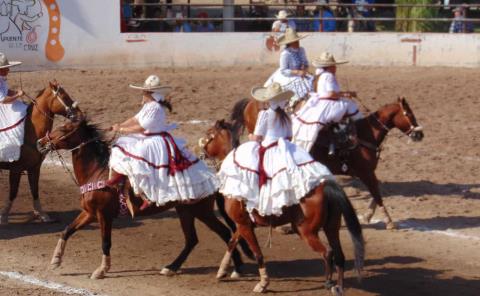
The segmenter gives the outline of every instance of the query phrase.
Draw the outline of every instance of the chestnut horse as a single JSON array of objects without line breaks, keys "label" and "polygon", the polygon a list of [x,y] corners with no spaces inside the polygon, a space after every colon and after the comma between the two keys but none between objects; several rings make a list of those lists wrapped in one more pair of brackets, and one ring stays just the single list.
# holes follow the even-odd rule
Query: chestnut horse
[{"label": "chestnut horse", "polygon": [[[110,154],[109,144],[105,140],[98,128],[84,120],[80,122],[74,122],[65,124],[38,141],[38,149],[43,153],[53,150],[66,149],[72,151],[72,159],[74,171],[78,184],[84,188],[81,198],[82,211],[72,223],[63,231],[55,249],[51,263],[53,268],[60,267],[67,240],[78,230],[97,219],[101,229],[103,257],[101,265],[91,275],[92,279],[104,278],[111,266],[110,257],[112,224],[120,209],[120,194],[128,195],[136,212],[142,203],[142,199],[134,195],[129,183],[125,184],[124,189],[121,193],[115,188],[105,186],[105,182],[109,177],[109,169],[108,165]],[[172,275],[176,273],[198,242],[196,231],[194,223],[196,218],[204,223],[227,243],[231,237],[229,229],[218,220],[214,213],[214,203],[216,196],[215,194],[193,203],[183,204],[176,202],[171,202],[159,207],[152,206],[139,214],[159,213],[174,208],[178,214],[185,239],[185,247],[173,262],[162,269],[161,274],[166,275]],[[235,275],[239,274],[242,261],[238,251],[234,250],[233,257],[235,265]]]},{"label": "chestnut horse", "polygon": [[[265,292],[269,284],[269,280],[263,256],[254,231],[254,226],[266,226],[275,227],[290,223],[295,232],[316,252],[322,256],[325,265],[326,287],[331,288],[335,295],[343,295],[343,284],[345,259],[339,237],[342,214],[344,218],[354,244],[355,266],[360,277],[360,271],[363,266],[364,254],[364,242],[361,228],[354,209],[343,190],[334,180],[328,180],[323,182],[309,193],[296,205],[285,207],[281,216],[260,216],[255,211],[249,214],[246,209],[245,203],[237,198],[225,198],[225,209],[229,217],[235,222],[237,229],[230,243],[217,274],[217,278],[224,277],[234,248],[240,238],[245,239],[255,255],[259,269],[260,281],[254,288],[254,292]],[[199,139],[199,143],[204,152],[206,158],[214,158],[221,162],[233,148],[234,137],[232,133],[233,127],[228,123],[222,120],[216,122],[214,127],[208,130],[208,138]],[[325,233],[330,247],[328,250],[320,241],[318,233],[322,228]],[[337,286],[332,280],[333,269],[335,263],[338,276]],[[250,214],[254,217],[253,222]]]},{"label": "chestnut horse", "polygon": [[52,129],[54,116],[59,115],[72,119],[80,118],[82,114],[76,103],[57,82],[49,82],[49,86],[40,91],[36,99],[31,99],[32,101],[27,110],[27,115],[25,119],[25,130],[24,143],[21,149],[21,154],[19,160],[12,162],[0,162],[0,170],[9,170],[9,178],[10,188],[9,197],[0,213],[0,224],[8,224],[8,216],[13,203],[17,195],[22,172],[27,170],[30,190],[33,197],[34,213],[34,217],[38,217],[41,221],[46,222],[51,221],[50,217],[41,208],[39,197],[39,180],[40,170],[44,157],[36,148],[36,141]]},{"label": "chestnut horse", "polygon": [[[388,230],[396,227],[383,203],[379,188],[379,182],[375,173],[378,162],[383,141],[391,129],[397,128],[414,141],[421,141],[424,135],[422,127],[418,125],[414,114],[405,98],[398,98],[396,102],[384,106],[360,120],[355,121],[356,130],[359,144],[350,148],[347,158],[341,157],[337,154],[332,157],[328,155],[328,145],[324,145],[325,139],[328,139],[328,129],[324,128],[320,131],[310,153],[314,159],[326,165],[333,174],[349,175],[357,177],[366,185],[373,198],[366,212],[363,216],[365,221],[369,223],[374,214],[377,204],[384,216],[384,221]],[[240,135],[245,127],[251,134],[254,129],[258,113],[263,106],[255,100],[243,99],[234,106],[231,116],[234,134]],[[236,137],[232,142],[237,145],[240,141]]]}]

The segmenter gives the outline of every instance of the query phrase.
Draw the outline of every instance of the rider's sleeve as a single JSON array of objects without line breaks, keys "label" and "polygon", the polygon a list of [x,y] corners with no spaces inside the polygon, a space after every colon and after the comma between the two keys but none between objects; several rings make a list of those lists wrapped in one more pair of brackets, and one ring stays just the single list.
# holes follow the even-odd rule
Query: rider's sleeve
[{"label": "rider's sleeve", "polygon": [[254,132],[254,135],[259,136],[265,136],[267,131],[267,123],[268,115],[266,111],[264,110],[263,110],[259,112]]},{"label": "rider's sleeve", "polygon": [[141,127],[145,129],[146,131],[150,131],[159,129],[159,125],[165,124],[164,123],[164,115],[161,108],[154,108],[147,106],[147,108],[143,108],[141,112],[134,117],[138,120],[138,121]]},{"label": "rider's sleeve", "polygon": [[3,102],[8,95],[8,88],[5,83],[0,82],[0,103]]},{"label": "rider's sleeve", "polygon": [[286,76],[290,76],[292,75],[291,70],[288,66],[289,62],[289,55],[287,51],[285,50],[283,51],[282,52],[280,58],[280,70],[282,74]]},{"label": "rider's sleeve", "polygon": [[304,69],[308,69],[309,63],[307,58],[306,55],[305,49],[302,47],[300,48],[301,54],[302,64],[304,67]]},{"label": "rider's sleeve", "polygon": [[326,76],[324,77],[325,81],[324,90],[327,92],[332,92],[337,91],[336,87],[335,86],[335,80],[334,76],[330,73],[326,72],[328,73],[322,74]]}]

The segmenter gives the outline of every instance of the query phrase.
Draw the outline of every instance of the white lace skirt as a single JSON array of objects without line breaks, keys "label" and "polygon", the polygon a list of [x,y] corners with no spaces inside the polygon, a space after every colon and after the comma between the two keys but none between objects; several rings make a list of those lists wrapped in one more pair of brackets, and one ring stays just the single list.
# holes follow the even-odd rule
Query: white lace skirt
[{"label": "white lace skirt", "polygon": [[260,143],[251,141],[243,144],[229,154],[223,162],[218,174],[220,181],[220,192],[229,198],[234,198],[245,201],[248,212],[255,210],[262,216],[271,215],[281,215],[283,207],[298,204],[302,198],[315,188],[326,178],[333,178],[329,170],[322,164],[313,160],[306,151],[287,141],[280,139],[277,146],[269,148],[265,151],[263,163],[267,179],[263,186],[259,187],[259,153]]},{"label": "white lace skirt", "polygon": [[313,81],[314,77],[310,75],[306,76],[307,77],[293,76],[289,77],[282,74],[279,68],[267,79],[268,80],[264,83],[264,87],[268,87],[270,85],[275,82],[279,83],[284,91],[289,90],[293,91],[295,95],[291,99],[291,103],[295,102],[300,99],[306,97],[312,90]]},{"label": "white lace skirt", "polygon": [[218,180],[214,172],[209,169],[204,163],[184,148],[183,141],[178,139],[174,140],[181,152],[192,164],[187,168],[183,170],[175,170],[169,167],[169,150],[174,157],[174,146],[170,139],[162,136],[152,136],[132,135],[119,138],[113,147],[110,159],[110,167],[117,172],[128,176],[131,183],[136,194],[144,193],[147,198],[158,205],[162,205],[171,201],[176,201],[187,202],[209,196],[218,190]]},{"label": "white lace skirt", "polygon": [[[343,98],[336,100],[319,99],[314,92],[303,107],[292,115],[292,142],[309,152],[313,145],[319,132],[326,124],[334,122],[340,122],[346,114],[353,114],[358,111],[357,105],[351,100]],[[361,113],[357,113],[360,117],[361,117]]]},{"label": "white lace skirt", "polygon": [[0,162],[10,162],[17,161],[20,157],[21,147],[24,142],[24,125],[28,106],[18,101],[11,104],[0,104]]}]

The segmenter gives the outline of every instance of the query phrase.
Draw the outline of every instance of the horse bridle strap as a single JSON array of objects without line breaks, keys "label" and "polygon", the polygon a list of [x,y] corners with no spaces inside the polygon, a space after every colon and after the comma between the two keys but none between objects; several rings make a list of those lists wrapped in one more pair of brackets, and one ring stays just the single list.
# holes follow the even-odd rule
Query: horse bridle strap
[{"label": "horse bridle strap", "polygon": [[80,193],[83,194],[93,191],[102,189],[106,187],[107,187],[106,182],[107,181],[102,180],[101,181],[91,182],[80,186]]}]

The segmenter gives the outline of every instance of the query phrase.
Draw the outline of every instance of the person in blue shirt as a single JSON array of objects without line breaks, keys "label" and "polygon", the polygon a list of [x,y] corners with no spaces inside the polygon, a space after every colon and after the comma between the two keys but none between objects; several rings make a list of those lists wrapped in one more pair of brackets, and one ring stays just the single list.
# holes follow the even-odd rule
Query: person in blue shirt
[{"label": "person in blue shirt", "polygon": [[[354,8],[355,12],[354,16],[358,15],[367,18],[372,17],[373,7],[371,6],[364,6],[362,5],[369,4],[375,4],[375,0],[352,0],[352,3],[359,5]],[[368,20],[366,21],[360,21],[360,26],[359,30],[364,31],[375,31],[376,27],[374,21],[370,21]]]},{"label": "person in blue shirt", "polygon": [[[320,28],[320,20],[318,19],[313,21],[313,31],[316,32],[332,32],[336,31],[336,20],[328,20],[322,19],[321,26]],[[320,17],[320,13],[322,13],[322,18],[331,18],[335,17],[332,11],[328,6],[324,5],[320,6],[318,6],[314,13],[314,17]]]},{"label": "person in blue shirt", "polygon": [[454,14],[454,19],[451,24],[450,27],[449,32],[452,33],[471,33],[474,31],[473,24],[470,22],[465,20],[465,11],[462,7],[458,7],[453,10]]},{"label": "person in blue shirt", "polygon": [[184,20],[183,14],[181,12],[177,12],[176,15],[176,22],[175,26],[173,30],[175,32],[192,32],[192,29],[189,23],[185,21]]},{"label": "person in blue shirt", "polygon": [[[206,20],[202,20],[198,22],[198,23],[195,27],[195,31],[198,32],[213,32],[215,31],[215,27],[214,26],[210,21]],[[208,13],[206,12],[202,12],[197,15],[197,18],[208,18]]]}]

